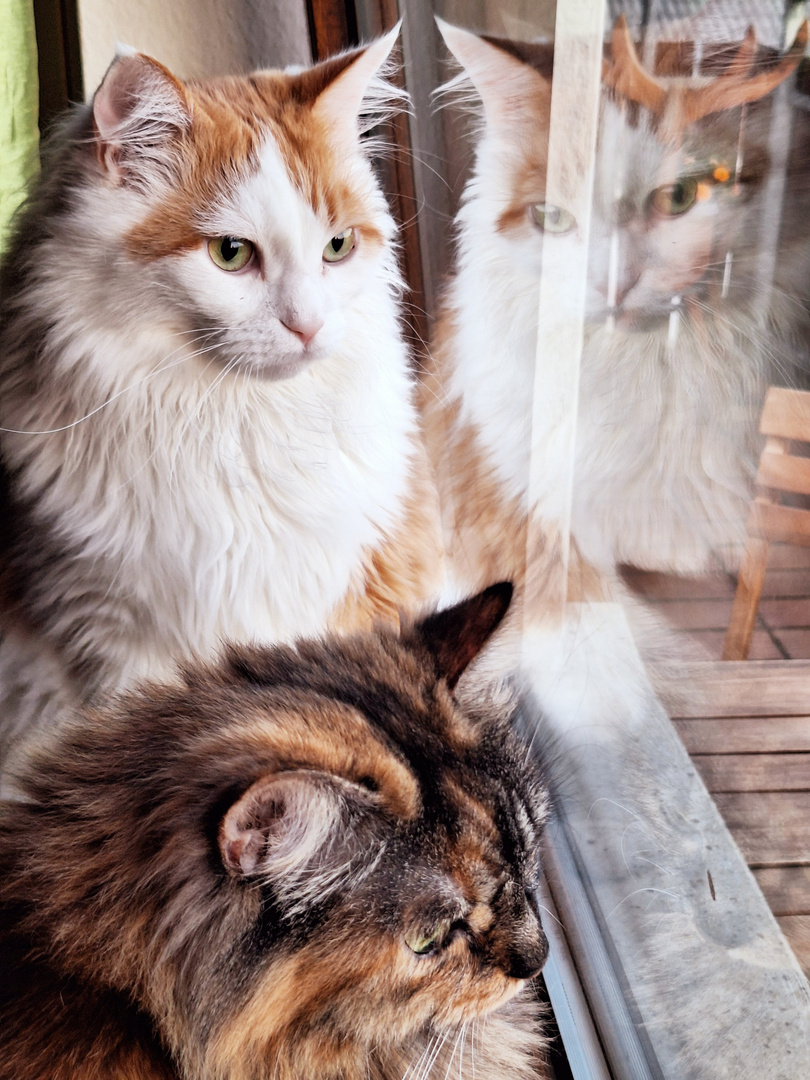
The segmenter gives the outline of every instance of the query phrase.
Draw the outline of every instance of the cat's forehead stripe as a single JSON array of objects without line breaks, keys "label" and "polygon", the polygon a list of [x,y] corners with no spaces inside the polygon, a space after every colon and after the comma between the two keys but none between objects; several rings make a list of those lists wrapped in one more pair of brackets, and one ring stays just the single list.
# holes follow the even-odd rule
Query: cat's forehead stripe
[{"label": "cat's forehead stripe", "polygon": [[[418,784],[408,767],[376,734],[366,718],[356,710],[332,701],[325,707],[312,706],[286,710],[281,714],[258,711],[236,729],[245,745],[251,747],[255,761],[273,770],[307,768],[322,770],[356,783],[372,780],[383,803],[393,813],[407,821],[418,814],[421,802]],[[236,732],[232,729],[227,736],[230,741]]]},{"label": "cat's forehead stripe", "polygon": [[507,232],[513,227],[528,224],[527,207],[544,201],[548,148],[546,136],[538,136],[526,149],[525,154],[518,159],[514,159],[510,190],[511,200],[508,206],[498,217],[496,227],[499,232]]}]

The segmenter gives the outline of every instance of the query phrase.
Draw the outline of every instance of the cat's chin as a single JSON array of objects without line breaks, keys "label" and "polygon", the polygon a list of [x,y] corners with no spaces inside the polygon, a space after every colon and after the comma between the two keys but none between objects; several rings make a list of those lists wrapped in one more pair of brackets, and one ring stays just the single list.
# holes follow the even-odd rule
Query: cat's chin
[{"label": "cat's chin", "polygon": [[312,350],[304,352],[299,355],[281,359],[275,358],[271,361],[257,360],[241,360],[234,363],[233,368],[238,374],[263,381],[282,381],[290,379],[298,375],[313,363],[322,358],[323,354],[319,351]]}]

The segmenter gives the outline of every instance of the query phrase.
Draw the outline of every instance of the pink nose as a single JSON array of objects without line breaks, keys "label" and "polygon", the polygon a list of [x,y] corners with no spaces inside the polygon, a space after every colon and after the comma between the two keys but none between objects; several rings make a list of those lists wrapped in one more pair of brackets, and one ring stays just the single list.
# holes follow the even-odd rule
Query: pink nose
[{"label": "pink nose", "polygon": [[301,340],[304,345],[308,345],[323,325],[323,320],[317,317],[313,317],[308,319],[303,318],[291,320],[288,322],[281,320],[283,325],[292,333]]}]

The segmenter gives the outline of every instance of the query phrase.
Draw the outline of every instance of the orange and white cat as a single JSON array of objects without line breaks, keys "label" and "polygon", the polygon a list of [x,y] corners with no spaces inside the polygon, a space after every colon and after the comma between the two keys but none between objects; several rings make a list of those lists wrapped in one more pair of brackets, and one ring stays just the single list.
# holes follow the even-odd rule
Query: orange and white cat
[{"label": "orange and white cat", "polygon": [[[533,386],[545,377],[544,357],[536,364],[541,269],[563,308],[579,288],[567,275],[566,247],[584,242],[571,208],[546,202],[552,58],[550,46],[495,42],[441,22],[442,35],[481,99],[483,116],[473,171],[457,218],[458,256],[432,346],[423,407],[442,500],[451,588],[462,593],[502,576],[527,584],[534,606],[522,618],[528,681],[547,712],[563,726],[643,716],[652,693],[628,624],[626,598],[614,568],[622,561],[654,569],[697,572],[705,567],[713,547],[742,535],[752,479],[758,407],[768,381],[786,376],[807,311],[797,301],[808,281],[806,206],[786,200],[784,243],[772,289],[763,286],[759,255],[771,157],[769,101],[750,105],[742,123],[740,105],[762,99],[796,67],[806,39],[804,31],[789,55],[756,72],[753,35],[722,60],[717,78],[651,77],[642,70],[623,22],[617,26],[605,66],[600,104],[573,477],[568,581],[560,588],[569,461],[561,452],[555,417],[533,413]],[[530,514],[538,535],[526,536]]]},{"label": "orange and white cat", "polygon": [[433,592],[441,561],[435,498],[421,445],[408,352],[401,331],[395,227],[372,167],[373,144],[360,138],[398,94],[382,77],[397,33],[306,70],[183,82],[146,55],[116,57],[91,103],[76,110],[49,149],[40,184],[19,219],[3,265],[0,310],[0,441],[5,505],[1,540],[0,738],[3,750],[36,722],[47,722],[66,702],[171,672],[178,658],[213,655],[223,640],[271,642],[398,617],[398,608],[418,609]]}]

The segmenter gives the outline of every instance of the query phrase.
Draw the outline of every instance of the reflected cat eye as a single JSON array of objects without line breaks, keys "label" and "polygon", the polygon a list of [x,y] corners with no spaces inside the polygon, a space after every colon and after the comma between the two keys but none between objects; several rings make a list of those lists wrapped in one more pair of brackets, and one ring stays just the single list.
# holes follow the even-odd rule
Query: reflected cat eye
[{"label": "reflected cat eye", "polygon": [[664,216],[676,216],[686,213],[698,201],[699,183],[698,178],[688,177],[680,180],[673,184],[660,187],[654,190],[650,196],[650,205],[658,213]]},{"label": "reflected cat eye", "polygon": [[571,231],[576,226],[576,221],[573,215],[563,208],[547,203],[539,203],[530,206],[530,216],[534,225],[546,233],[562,235]]},{"label": "reflected cat eye", "polygon": [[335,263],[345,259],[356,246],[356,242],[354,229],[350,228],[334,236],[325,247],[323,251],[323,260],[329,263]]},{"label": "reflected cat eye", "polygon": [[450,919],[444,919],[439,922],[431,932],[425,933],[421,931],[408,932],[405,936],[405,943],[411,951],[418,955],[425,955],[436,951],[443,945],[450,931],[452,924]]},{"label": "reflected cat eye", "polygon": [[253,245],[250,241],[230,236],[214,238],[208,242],[208,248],[209,254],[212,260],[220,269],[231,272],[241,270],[251,261],[254,251]]}]

